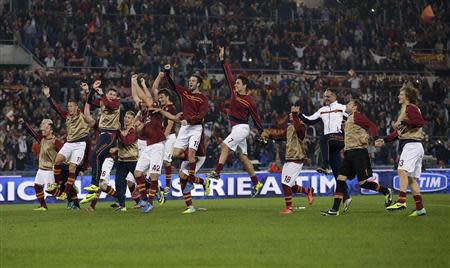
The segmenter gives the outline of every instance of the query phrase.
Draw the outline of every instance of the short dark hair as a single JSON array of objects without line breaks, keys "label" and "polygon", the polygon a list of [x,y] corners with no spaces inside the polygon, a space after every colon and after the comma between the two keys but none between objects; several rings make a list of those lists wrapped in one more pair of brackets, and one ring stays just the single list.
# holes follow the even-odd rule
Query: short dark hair
[{"label": "short dark hair", "polygon": [[362,107],[362,103],[360,99],[353,99],[351,100],[357,108],[358,111],[361,111]]},{"label": "short dark hair", "polygon": [[168,89],[164,88],[158,91],[158,95],[161,94],[165,95],[166,96],[170,98],[168,99],[171,99],[171,95]]},{"label": "short dark hair", "polygon": [[333,95],[337,97],[337,95],[336,91],[332,88],[327,88],[325,91],[325,92],[328,91],[332,93]]},{"label": "short dark hair", "polygon": [[239,79],[242,81],[242,84],[247,86],[248,88],[249,83],[249,79],[246,77],[242,75],[240,75],[236,78]]},{"label": "short dark hair", "polygon": [[136,115],[134,111],[130,110],[129,110],[124,114],[127,115],[128,114],[134,117],[136,116],[134,115]]},{"label": "short dark hair", "polygon": [[117,93],[118,93],[117,89],[112,87],[108,89],[107,92],[112,91],[116,92]]},{"label": "short dark hair", "polygon": [[200,83],[200,87],[202,85],[203,79],[199,74],[193,74],[190,76],[196,77],[197,78],[197,82]]},{"label": "short dark hair", "polygon": [[68,98],[68,103],[71,102],[72,102],[78,105],[78,101],[72,98],[70,98],[69,100]]}]

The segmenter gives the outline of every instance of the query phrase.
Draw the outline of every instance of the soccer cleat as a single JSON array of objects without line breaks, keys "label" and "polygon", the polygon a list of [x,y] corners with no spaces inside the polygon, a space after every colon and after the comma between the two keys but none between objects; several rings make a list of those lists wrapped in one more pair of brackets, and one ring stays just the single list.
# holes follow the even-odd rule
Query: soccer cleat
[{"label": "soccer cleat", "polygon": [[392,188],[388,188],[388,193],[389,194],[385,195],[385,207],[389,207],[392,204],[393,192]]},{"label": "soccer cleat", "polygon": [[307,196],[308,204],[311,205],[313,204],[314,198],[314,188],[310,188],[308,191]]},{"label": "soccer cleat", "polygon": [[331,173],[331,172],[328,168],[324,167],[320,167],[316,169],[317,172],[323,174],[327,175]]},{"label": "soccer cleat", "polygon": [[95,193],[89,193],[91,194],[87,194],[84,199],[80,201],[80,204],[84,204],[94,200],[97,199],[97,194]]},{"label": "soccer cleat", "polygon": [[74,204],[73,201],[71,201],[67,200],[67,210],[71,210]]},{"label": "soccer cleat", "polygon": [[145,206],[143,206],[142,211],[143,213],[147,213],[151,211],[153,208],[152,204],[150,202],[146,202]]},{"label": "soccer cleat", "polygon": [[182,213],[183,214],[191,214],[196,212],[196,211],[195,207],[191,206],[187,207]]},{"label": "soccer cleat", "polygon": [[256,185],[252,186],[251,193],[251,197],[254,197],[258,195],[260,191],[263,186],[263,184],[262,183],[258,181],[258,183]]},{"label": "soccer cleat", "polygon": [[60,186],[56,183],[51,183],[53,184],[50,184],[47,188],[46,192],[50,194]]},{"label": "soccer cleat", "polygon": [[125,212],[127,211],[127,208],[125,207],[119,206],[114,210],[116,213]]},{"label": "soccer cleat", "polygon": [[116,202],[114,203],[113,203],[109,206],[112,208],[117,208],[121,206]]},{"label": "soccer cleat", "polygon": [[343,209],[343,213],[345,213],[349,210],[351,202],[352,202],[352,198],[350,198],[346,199],[343,203],[344,204]]},{"label": "soccer cleat", "polygon": [[194,187],[194,186],[191,182],[187,182],[184,190],[183,191],[184,194],[189,193]]},{"label": "soccer cleat", "polygon": [[420,209],[422,210],[415,210],[408,216],[410,217],[425,216],[427,215],[425,208]]},{"label": "soccer cleat", "polygon": [[324,216],[339,216],[339,211],[333,210],[335,209],[331,209],[327,211],[321,211],[321,215]]},{"label": "soccer cleat", "polygon": [[207,174],[207,178],[210,179],[220,180],[220,174],[219,174],[215,171],[211,171],[211,172]]},{"label": "soccer cleat", "polygon": [[166,186],[163,191],[163,193],[165,196],[166,197],[169,195],[170,191],[170,187],[168,186]]},{"label": "soccer cleat", "polygon": [[210,192],[210,186],[211,182],[209,178],[207,178],[205,179],[204,190],[204,196],[208,196]]},{"label": "soccer cleat", "polygon": [[56,197],[56,199],[63,201],[67,199],[67,193],[63,192],[62,191],[61,195]]},{"label": "soccer cleat", "polygon": [[33,209],[35,211],[47,211],[48,209],[48,208],[40,206],[40,207]]},{"label": "soccer cleat", "polygon": [[138,206],[140,208],[144,207],[146,205],[147,201],[143,200],[138,201],[140,202],[134,207]]},{"label": "soccer cleat", "polygon": [[293,212],[292,207],[286,207],[279,213],[284,214],[292,214]]},{"label": "soccer cleat", "polygon": [[397,202],[393,204],[387,207],[386,206],[386,210],[390,211],[394,211],[406,209],[407,207],[406,203],[401,203]]},{"label": "soccer cleat", "polygon": [[158,204],[161,206],[165,204],[166,200],[166,198],[163,191],[160,191],[158,194]]},{"label": "soccer cleat", "polygon": [[98,191],[99,189],[99,187],[95,185],[92,184],[88,186],[83,188],[85,190],[89,192],[94,193]]}]

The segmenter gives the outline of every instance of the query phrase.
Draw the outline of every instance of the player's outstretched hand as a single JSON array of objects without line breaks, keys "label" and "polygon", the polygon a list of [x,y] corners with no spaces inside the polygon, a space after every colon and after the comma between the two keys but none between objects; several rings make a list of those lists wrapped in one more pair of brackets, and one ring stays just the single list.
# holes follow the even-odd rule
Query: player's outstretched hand
[{"label": "player's outstretched hand", "polygon": [[149,111],[152,111],[152,114],[158,113],[162,111],[162,109],[160,108],[154,107],[148,108]]},{"label": "player's outstretched hand", "polygon": [[50,91],[49,87],[44,85],[42,88],[43,93],[47,98],[50,97]]}]

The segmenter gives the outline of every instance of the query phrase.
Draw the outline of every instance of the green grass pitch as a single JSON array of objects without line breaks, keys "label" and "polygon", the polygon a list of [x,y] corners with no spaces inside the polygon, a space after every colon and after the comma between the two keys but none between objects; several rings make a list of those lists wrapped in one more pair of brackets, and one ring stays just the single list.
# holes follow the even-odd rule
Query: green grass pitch
[{"label": "green grass pitch", "polygon": [[[279,215],[285,201],[281,198],[229,199],[200,201],[194,199],[194,205],[208,209],[191,215],[182,215],[183,201],[169,201],[162,207],[156,207],[151,213],[143,215],[140,211],[130,209],[122,214],[115,214],[107,202],[99,203],[97,211],[93,213],[82,211],[66,211],[64,204],[49,204],[50,211],[37,213],[31,210],[38,205],[1,205],[1,244],[0,267],[144,267],[282,267],[449,267],[450,195],[423,195],[428,216],[415,218],[406,216],[414,205],[409,195],[408,211],[394,212],[384,211],[383,196],[355,196],[349,213],[336,217],[320,217],[320,210],[329,209],[332,197],[316,197],[314,205],[290,215]],[[294,206],[306,206],[306,197],[294,197]]]}]

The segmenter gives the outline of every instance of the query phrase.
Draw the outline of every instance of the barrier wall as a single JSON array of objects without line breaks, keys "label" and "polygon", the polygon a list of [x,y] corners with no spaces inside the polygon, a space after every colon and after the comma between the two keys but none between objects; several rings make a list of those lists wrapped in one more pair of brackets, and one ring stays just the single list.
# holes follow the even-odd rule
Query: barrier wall
[{"label": "barrier wall", "polygon": [[[222,174],[220,181],[212,181],[210,195],[206,197],[203,196],[203,189],[201,185],[196,185],[196,189],[192,192],[192,196],[198,199],[232,198],[245,197],[249,197],[251,192],[251,181],[249,177],[246,173],[234,173],[232,174]],[[0,203],[5,204],[11,204],[30,203],[37,202],[35,197],[34,184],[34,177],[8,176],[0,176]],[[423,173],[419,181],[422,192],[431,193],[450,193],[450,169],[430,169]],[[301,186],[314,187],[318,196],[329,196],[333,194],[335,186],[335,182],[333,176],[325,176],[311,170],[304,170],[297,179],[297,183]],[[264,184],[260,194],[261,197],[273,197],[282,195],[281,184],[281,174],[264,172],[256,174]],[[373,179],[383,185],[398,190],[399,186],[399,181],[396,171],[390,170],[374,170],[374,175]],[[369,195],[377,193],[359,188],[357,180],[355,179],[348,182],[351,195]],[[179,178],[173,175],[172,186],[172,190],[169,199],[180,199],[182,196],[179,184]],[[83,179],[77,178],[76,184],[80,190],[90,183],[91,177],[86,175]],[[50,196],[45,200],[50,203],[56,202],[55,198]],[[165,183],[164,175],[160,175],[160,183],[163,187]],[[82,190],[78,197],[82,198],[85,196],[86,192]],[[114,186],[114,176],[112,176],[110,184]],[[104,200],[107,196],[103,193],[100,198]],[[199,174],[200,177],[205,177],[205,174]],[[131,196],[127,189],[127,197]],[[109,196],[106,200],[112,200]]]}]

